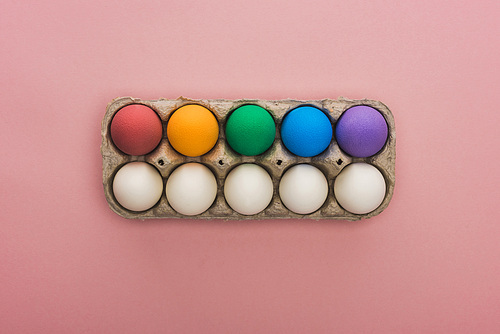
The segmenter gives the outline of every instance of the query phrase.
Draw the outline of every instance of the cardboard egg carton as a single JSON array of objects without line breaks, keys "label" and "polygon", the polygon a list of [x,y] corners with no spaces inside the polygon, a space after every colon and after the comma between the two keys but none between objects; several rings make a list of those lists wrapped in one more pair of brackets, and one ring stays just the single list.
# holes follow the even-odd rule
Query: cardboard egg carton
[{"label": "cardboard egg carton", "polygon": [[[111,209],[122,217],[140,219],[179,218],[240,220],[247,219],[255,220],[292,218],[357,220],[372,217],[382,212],[388,205],[393,194],[395,182],[395,123],[391,112],[382,102],[371,100],[350,100],[345,98],[302,101],[288,99],[275,101],[250,99],[232,100],[217,99],[207,100],[195,100],[182,97],[175,99],[142,100],[130,97],[120,97],[110,102],[102,121],[102,139],[101,152],[103,160],[103,183],[105,196]],[[344,111],[354,106],[365,105],[375,108],[383,115],[388,125],[388,141],[379,153],[367,158],[355,158],[342,151],[335,140],[335,133],[329,146],[322,154],[312,157],[300,157],[293,154],[286,149],[280,138],[280,129],[283,118],[288,111],[303,105],[314,106],[324,111],[329,117],[335,130],[335,124]],[[151,209],[141,212],[136,212],[125,209],[114,198],[112,186],[114,176],[120,167],[127,163],[135,161],[144,161],[156,167],[161,174],[165,185],[167,178],[174,169],[183,163],[192,162],[202,163],[214,173],[218,186],[217,196],[211,207],[202,214],[194,216],[186,216],[176,212],[169,204],[164,191],[159,202]],[[185,104],[199,104],[211,110],[219,122],[219,137],[215,146],[207,153],[198,157],[187,157],[175,151],[169,143],[166,134],[166,124],[171,114]],[[159,115],[163,124],[163,137],[157,148],[149,154],[141,156],[131,156],[120,151],[113,143],[109,131],[112,118],[119,109],[130,104],[142,104],[150,107]],[[343,209],[337,202],[333,193],[333,185],[335,178],[344,167],[355,162],[364,162],[376,166],[385,178],[386,186],[386,195],[380,206],[375,210],[367,214],[353,214]],[[234,109],[246,104],[256,104],[270,112],[276,122],[276,134],[274,143],[266,152],[257,156],[243,156],[232,150],[225,140],[225,126],[227,118]],[[223,191],[224,181],[228,174],[233,168],[242,163],[254,163],[266,169],[272,178],[274,186],[273,199],[266,209],[257,214],[249,216],[240,214],[231,209],[225,200]],[[280,178],[288,168],[301,163],[310,164],[320,169],[328,179],[329,193],[327,199],[320,209],[310,214],[297,214],[287,209],[280,200],[278,189]]]}]

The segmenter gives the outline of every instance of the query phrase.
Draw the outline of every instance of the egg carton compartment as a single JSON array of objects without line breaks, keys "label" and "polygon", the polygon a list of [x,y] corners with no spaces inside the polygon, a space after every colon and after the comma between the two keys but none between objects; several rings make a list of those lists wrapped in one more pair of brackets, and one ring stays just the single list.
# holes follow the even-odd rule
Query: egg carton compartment
[{"label": "egg carton compartment", "polygon": [[[379,214],[388,206],[393,194],[395,182],[395,124],[391,111],[381,102],[367,99],[353,100],[345,98],[301,101],[289,99],[272,101],[252,99],[230,100],[220,99],[198,100],[181,97],[177,99],[144,100],[130,97],[119,97],[109,103],[102,121],[102,139],[101,152],[103,160],[103,182],[105,197],[111,209],[119,215],[126,218],[143,219],[181,218],[200,219],[251,220],[303,218],[316,220],[325,219],[356,220],[372,217]],[[201,214],[190,216],[178,213],[170,206],[164,190],[158,203],[148,210],[138,212],[129,210],[120,205],[113,194],[113,179],[118,170],[127,163],[138,161],[146,162],[155,167],[161,175],[164,189],[169,175],[180,165],[191,162],[198,162],[209,168],[217,179],[217,196],[210,208]],[[354,158],[339,148],[335,135],[335,124],[347,109],[360,105],[373,107],[382,114],[388,126],[388,135],[384,147],[376,154],[366,158]],[[168,141],[166,128],[170,117],[178,108],[191,104],[197,104],[205,107],[213,113],[219,125],[219,132],[216,144],[208,153],[195,157],[186,156],[177,152]],[[383,201],[375,210],[365,214],[354,214],[344,209],[338,204],[333,191],[334,180],[344,167],[357,162],[363,162],[375,166],[385,178],[386,192]],[[161,120],[163,129],[161,141],[155,149],[146,155],[129,155],[122,152],[113,142],[110,131],[110,124],[115,114],[122,108],[133,104],[141,104],[149,107],[157,113]],[[282,142],[280,132],[282,121],[288,112],[300,106],[312,106],[321,110],[329,117],[333,130],[333,137],[327,149],[318,155],[311,157],[303,157],[292,154]],[[225,125],[230,113],[239,107],[249,104],[260,106],[269,112],[274,119],[276,127],[275,139],[271,147],[262,154],[254,156],[244,156],[234,151],[228,144],[225,137]],[[265,210],[253,215],[243,215],[233,210],[228,204],[224,195],[224,182],[232,168],[245,163],[252,163],[263,167],[271,176],[273,184],[273,198]],[[328,182],[328,196],[323,205],[317,210],[309,214],[298,214],[288,210],[281,200],[278,192],[280,179],[287,170],[293,166],[306,163],[314,166],[323,172]]]}]

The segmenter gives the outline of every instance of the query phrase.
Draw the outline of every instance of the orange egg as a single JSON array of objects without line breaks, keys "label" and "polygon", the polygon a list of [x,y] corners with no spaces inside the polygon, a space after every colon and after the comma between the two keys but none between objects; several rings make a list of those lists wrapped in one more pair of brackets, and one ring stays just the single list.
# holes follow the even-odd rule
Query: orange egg
[{"label": "orange egg", "polygon": [[218,123],[211,111],[200,105],[193,104],[186,105],[176,110],[172,115],[168,121],[167,128],[167,136],[170,143],[175,150],[186,156],[194,157],[202,155],[211,150],[217,141],[219,130]]}]

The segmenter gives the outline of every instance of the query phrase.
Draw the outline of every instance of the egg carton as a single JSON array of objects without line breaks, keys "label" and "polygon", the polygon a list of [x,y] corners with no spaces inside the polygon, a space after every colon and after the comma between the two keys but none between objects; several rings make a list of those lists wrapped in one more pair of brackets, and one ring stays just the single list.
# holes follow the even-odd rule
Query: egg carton
[{"label": "egg carton", "polygon": [[[198,100],[181,97],[174,99],[145,100],[129,97],[119,97],[109,103],[102,122],[102,139],[101,152],[103,160],[103,183],[105,196],[112,211],[125,218],[146,219],[175,218],[242,220],[286,219],[301,218],[319,220],[323,219],[356,220],[373,217],[379,214],[388,206],[393,194],[395,182],[395,124],[391,111],[381,102],[367,99],[353,100],[344,98],[300,101],[291,99],[274,101],[253,99],[230,100],[222,99]],[[324,111],[329,117],[333,127],[343,112],[354,106],[363,105],[375,108],[384,116],[388,126],[388,138],[386,144],[376,155],[365,158],[352,157],[340,149],[335,139],[335,134],[328,148],[322,153],[313,157],[304,157],[296,156],[286,149],[280,138],[280,129],[283,118],[288,111],[303,105],[314,106]],[[178,213],[169,205],[164,191],[159,202],[150,209],[142,212],[136,212],[125,209],[115,199],[112,186],[114,175],[124,164],[137,161],[147,162],[157,168],[163,179],[164,186],[169,175],[179,165],[189,162],[198,162],[208,167],[215,175],[218,187],[216,199],[210,208],[203,213],[195,216],[188,216]],[[179,108],[188,104],[199,104],[213,112],[219,124],[219,135],[216,145],[206,154],[196,157],[187,157],[174,150],[166,137],[166,124],[171,114]],[[149,154],[141,156],[133,156],[122,153],[113,143],[110,133],[110,124],[113,117],[118,110],[130,104],[143,104],[153,109],[161,118],[163,126],[163,136],[159,146]],[[368,214],[354,214],[345,210],[337,203],[333,191],[333,184],[336,177],[345,166],[358,162],[365,162],[377,167],[385,178],[386,186],[386,196],[378,208]],[[226,143],[224,130],[227,118],[234,109],[247,104],[253,104],[263,107],[273,116],[276,124],[276,134],[274,143],[266,152],[257,156],[244,156],[237,153]],[[251,216],[239,214],[228,205],[225,199],[223,189],[225,179],[231,170],[242,163],[253,163],[262,167],[270,174],[274,186],[273,199],[266,209],[259,213]],[[280,200],[278,189],[280,178],[288,168],[301,163],[311,164],[321,170],[328,180],[329,192],[327,199],[320,209],[310,214],[297,214],[287,209]]]}]

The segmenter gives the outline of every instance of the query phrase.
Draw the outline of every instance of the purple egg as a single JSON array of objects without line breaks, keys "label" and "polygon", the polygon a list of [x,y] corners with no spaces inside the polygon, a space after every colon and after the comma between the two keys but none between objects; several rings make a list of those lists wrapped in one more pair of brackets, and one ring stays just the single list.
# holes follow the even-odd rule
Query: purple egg
[{"label": "purple egg", "polygon": [[368,157],[373,155],[380,151],[387,140],[388,132],[388,126],[382,114],[377,110],[368,106],[356,106],[349,109],[343,113],[336,125],[336,139],[341,149],[353,157]]}]

